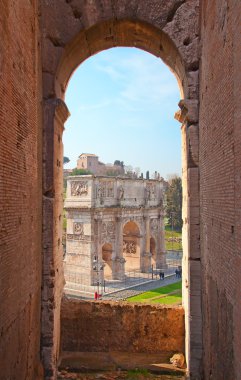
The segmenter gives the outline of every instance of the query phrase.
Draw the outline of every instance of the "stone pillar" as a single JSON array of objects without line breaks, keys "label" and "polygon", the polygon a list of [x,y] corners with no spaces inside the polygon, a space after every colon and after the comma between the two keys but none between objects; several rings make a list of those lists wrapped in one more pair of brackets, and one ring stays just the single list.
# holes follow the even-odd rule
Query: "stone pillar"
[{"label": "stone pillar", "polygon": [[202,363],[203,346],[202,337],[202,322],[201,299],[201,267],[200,244],[200,214],[199,175],[199,139],[198,116],[198,100],[195,99],[181,100],[178,106],[182,109],[176,115],[177,120],[182,123],[182,168],[183,204],[182,214],[183,222],[182,241],[183,239],[183,262],[182,260],[183,273],[182,279],[183,285],[183,306],[185,310],[185,328],[186,334],[185,345],[185,349],[187,368],[191,378],[197,380],[201,379],[200,370]]},{"label": "stone pillar", "polygon": [[124,280],[125,276],[125,264],[126,260],[124,258],[118,257],[116,257],[112,259],[112,264],[113,272],[112,270],[113,275],[112,276],[113,280]]},{"label": "stone pillar", "polygon": [[146,247],[145,252],[148,253],[150,252],[150,221],[149,217],[146,217],[145,222],[146,220]]},{"label": "stone pillar", "polygon": [[156,264],[157,268],[160,268],[165,269],[167,266],[166,262],[165,245],[165,234],[164,221],[164,217],[163,212],[161,212],[159,217],[158,236],[158,247],[157,251]]},{"label": "stone pillar", "polygon": [[147,271],[151,270],[151,255],[152,257],[150,250],[150,220],[149,216],[145,216],[147,217],[144,217],[145,223],[145,253],[144,251],[141,255],[141,271],[144,272],[149,272]]},{"label": "stone pillar", "polygon": [[112,260],[112,278],[115,280],[123,280],[125,276],[125,260],[123,257],[123,229],[121,217],[116,217],[116,232],[115,247],[114,254]]},{"label": "stone pillar", "polygon": [[41,331],[41,352],[42,360],[45,372],[45,380],[56,378],[57,364],[59,355],[60,333],[60,310],[64,284],[63,265],[62,230],[63,188],[63,156],[62,135],[65,122],[69,115],[69,112],[64,102],[59,99],[49,99],[44,102],[43,115],[44,128],[43,141],[43,232],[42,236],[43,246],[43,264],[42,295],[42,314],[41,318],[42,322]]},{"label": "stone pillar", "polygon": [[[101,265],[105,265],[104,264],[102,257],[102,242],[101,237],[102,219],[100,215],[96,216],[95,215],[94,221],[95,225],[94,230],[95,237],[94,238],[94,249],[90,258],[91,262],[91,274],[90,272],[91,278],[91,285],[95,285],[99,280],[103,285],[104,281],[104,270],[102,271],[99,270]],[[93,262],[94,258],[95,256],[97,260],[96,267],[98,266],[98,270],[94,270],[93,267],[95,266]]]}]

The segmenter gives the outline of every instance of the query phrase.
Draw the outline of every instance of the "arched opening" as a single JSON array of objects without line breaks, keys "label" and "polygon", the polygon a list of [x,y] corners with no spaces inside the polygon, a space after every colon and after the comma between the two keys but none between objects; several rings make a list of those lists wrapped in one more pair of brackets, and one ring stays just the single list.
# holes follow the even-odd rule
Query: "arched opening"
[{"label": "arched opening", "polygon": [[[59,329],[59,313],[63,286],[61,236],[63,232],[53,226],[61,225],[62,193],[62,172],[61,168],[62,156],[62,146],[61,139],[64,123],[68,116],[68,109],[63,101],[68,82],[75,69],[86,59],[97,52],[116,46],[138,47],[162,59],[174,73],[177,79],[181,95],[184,100],[180,105],[182,110],[176,115],[183,124],[182,132],[183,150],[183,218],[184,222],[183,231],[184,262],[183,281],[186,285],[183,291],[186,323],[186,350],[187,362],[189,363],[191,343],[190,332],[197,328],[199,332],[198,341],[201,334],[201,314],[191,310],[192,299],[197,301],[200,309],[200,284],[195,288],[197,282],[190,284],[190,276],[191,270],[195,265],[198,281],[200,277],[200,259],[199,247],[195,244],[199,239],[198,222],[196,218],[199,206],[195,203],[199,196],[198,169],[198,157],[197,98],[197,84],[196,75],[191,72],[196,70],[196,65],[184,62],[182,56],[169,36],[158,28],[148,23],[141,21],[124,20],[111,20],[97,23],[81,32],[66,46],[59,62],[55,77],[53,82],[49,81],[45,87],[46,100],[44,117],[45,121],[45,133],[44,148],[46,152],[52,156],[52,162],[44,161],[45,188],[46,199],[44,203],[44,232],[43,239],[48,263],[44,263],[49,270],[50,278],[53,272],[50,263],[54,263],[54,273],[59,272],[55,279],[55,308],[53,320],[54,329]],[[55,230],[51,237],[46,231],[50,219],[49,215],[53,216],[50,228]],[[54,203],[48,203],[48,196],[54,195]],[[190,287],[197,289],[195,295],[190,293]],[[200,361],[201,349],[197,352],[197,361]],[[192,241],[196,241],[193,246],[195,253],[191,254]],[[57,352],[56,343],[52,350]],[[44,287],[48,286],[44,277]],[[46,173],[50,174],[47,179]],[[51,138],[47,138],[50,134]]]},{"label": "arched opening", "polygon": [[129,271],[138,270],[140,269],[140,231],[138,226],[135,222],[131,221],[125,224],[123,228],[123,258],[126,260],[125,265],[125,272]]},{"label": "arched opening", "polygon": [[142,49],[162,59],[169,67],[176,77],[180,92],[180,98],[184,98],[188,90],[188,85],[184,65],[181,57],[176,47],[167,34],[148,23],[142,21],[122,20],[110,20],[95,25],[82,33],[79,33],[68,46],[65,53],[62,57],[56,74],[55,83],[55,93],[58,98],[64,99],[67,85],[76,68],[87,58],[103,50],[114,47],[121,46],[134,47]]},{"label": "arched opening", "polygon": [[110,279],[112,276],[112,251],[113,253],[112,245],[109,243],[105,243],[102,247],[102,259],[104,263],[104,279]]}]

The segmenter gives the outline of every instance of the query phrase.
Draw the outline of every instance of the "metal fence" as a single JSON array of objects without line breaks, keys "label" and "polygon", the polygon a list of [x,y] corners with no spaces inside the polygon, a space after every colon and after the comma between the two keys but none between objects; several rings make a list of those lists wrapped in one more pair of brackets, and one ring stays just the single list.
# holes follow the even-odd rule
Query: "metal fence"
[{"label": "metal fence", "polygon": [[65,279],[66,283],[65,288],[65,292],[69,295],[77,296],[80,298],[93,299],[96,294],[100,294],[104,295],[114,293],[122,290],[131,288],[142,284],[160,279],[160,273],[164,273],[165,277],[169,275],[175,274],[175,270],[182,265],[182,251],[170,251],[165,254],[165,258],[161,267],[157,267],[153,265],[149,271],[144,273],[137,269],[129,271],[125,271],[125,274],[121,280],[113,280],[111,276],[106,276],[102,281],[97,275],[93,285],[86,285],[89,283],[90,279],[87,274],[83,274],[77,271],[65,271]]}]

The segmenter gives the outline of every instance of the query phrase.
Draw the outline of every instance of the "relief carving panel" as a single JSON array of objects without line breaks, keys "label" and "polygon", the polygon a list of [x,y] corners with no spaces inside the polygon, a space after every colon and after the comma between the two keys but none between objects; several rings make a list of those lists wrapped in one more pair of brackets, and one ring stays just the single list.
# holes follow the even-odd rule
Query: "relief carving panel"
[{"label": "relief carving panel", "polygon": [[154,183],[150,183],[146,185],[145,192],[145,199],[147,200],[151,200],[156,198],[156,187]]},{"label": "relief carving panel", "polygon": [[76,222],[73,224],[73,228],[74,234],[84,235],[84,227],[83,223],[79,222]]},{"label": "relief carving panel", "polygon": [[112,182],[102,182],[104,183],[100,183],[97,187],[97,198],[110,198],[114,197],[114,183]]},{"label": "relief carving panel", "polygon": [[153,233],[157,233],[158,231],[159,220],[157,219],[151,219],[150,224],[151,230]]},{"label": "relief carving panel", "polygon": [[101,233],[102,241],[107,241],[113,239],[114,239],[115,235],[115,223],[113,222],[103,222],[101,226]]},{"label": "relief carving panel", "polygon": [[71,183],[71,195],[74,196],[78,196],[87,195],[88,193],[88,182],[86,181],[74,181],[72,182]]},{"label": "relief carving panel", "polygon": [[137,245],[135,241],[123,241],[123,253],[130,254],[136,254],[137,249]]},{"label": "relief carving panel", "polygon": [[118,199],[121,200],[124,198],[124,189],[122,185],[121,185],[118,190]]}]

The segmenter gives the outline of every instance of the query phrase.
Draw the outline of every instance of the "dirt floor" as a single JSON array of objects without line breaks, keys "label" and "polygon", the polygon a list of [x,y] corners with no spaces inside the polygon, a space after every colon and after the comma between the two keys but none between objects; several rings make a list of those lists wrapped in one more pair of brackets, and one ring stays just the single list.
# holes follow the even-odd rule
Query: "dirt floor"
[{"label": "dirt floor", "polygon": [[142,380],[146,379],[153,380],[157,379],[158,380],[184,380],[185,378],[184,376],[176,375],[164,375],[152,374],[147,371],[135,370],[131,371],[116,371],[100,372],[80,373],[76,373],[65,370],[63,370],[58,373],[58,380],[68,380],[66,379],[73,380]]}]

